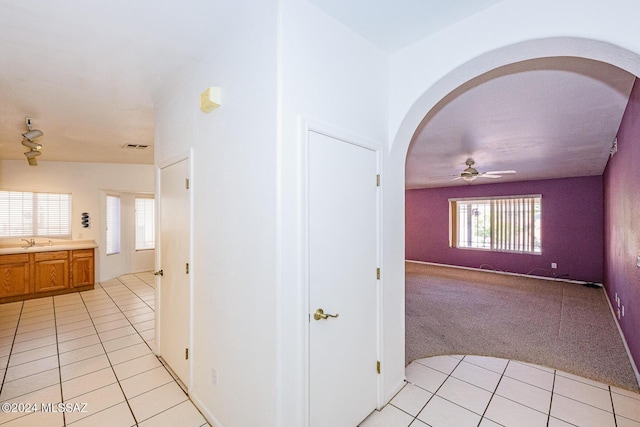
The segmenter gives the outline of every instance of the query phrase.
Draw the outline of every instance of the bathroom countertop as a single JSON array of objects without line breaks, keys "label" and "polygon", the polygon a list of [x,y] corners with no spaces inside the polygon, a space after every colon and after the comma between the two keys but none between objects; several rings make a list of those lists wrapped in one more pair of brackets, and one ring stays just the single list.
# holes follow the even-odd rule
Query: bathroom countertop
[{"label": "bathroom countertop", "polygon": [[36,242],[36,246],[27,246],[25,242],[21,245],[0,245],[0,255],[9,254],[14,254],[38,252],[63,251],[68,250],[88,249],[95,248],[99,245],[93,240],[75,240],[73,241],[64,241],[50,242]]}]

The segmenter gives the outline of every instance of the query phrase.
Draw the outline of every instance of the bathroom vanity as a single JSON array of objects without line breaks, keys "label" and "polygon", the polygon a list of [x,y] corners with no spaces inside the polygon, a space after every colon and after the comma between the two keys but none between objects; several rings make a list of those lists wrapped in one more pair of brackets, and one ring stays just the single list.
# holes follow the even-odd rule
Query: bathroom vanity
[{"label": "bathroom vanity", "polygon": [[50,244],[30,246],[0,246],[0,303],[3,303],[93,289],[95,281],[95,262],[94,251],[97,245],[94,241],[73,241],[71,242],[58,242]]}]

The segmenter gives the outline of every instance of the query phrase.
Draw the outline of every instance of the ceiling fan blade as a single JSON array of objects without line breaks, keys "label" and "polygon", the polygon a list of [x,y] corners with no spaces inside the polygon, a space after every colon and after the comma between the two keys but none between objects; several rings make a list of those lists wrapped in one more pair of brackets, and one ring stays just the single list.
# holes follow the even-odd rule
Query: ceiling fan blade
[{"label": "ceiling fan blade", "polygon": [[503,171],[490,171],[483,173],[486,174],[492,175],[501,174],[514,174],[517,172],[514,170],[505,170]]},{"label": "ceiling fan blade", "polygon": [[462,179],[462,177],[460,176],[457,177],[452,179],[449,181],[454,181]]},{"label": "ceiling fan blade", "polygon": [[498,179],[503,177],[500,175],[489,175],[485,173],[486,174],[482,174],[478,175],[479,178],[483,178]]},{"label": "ceiling fan blade", "polygon": [[32,157],[28,158],[28,164],[32,166],[36,166],[38,165],[37,160],[35,157]]}]

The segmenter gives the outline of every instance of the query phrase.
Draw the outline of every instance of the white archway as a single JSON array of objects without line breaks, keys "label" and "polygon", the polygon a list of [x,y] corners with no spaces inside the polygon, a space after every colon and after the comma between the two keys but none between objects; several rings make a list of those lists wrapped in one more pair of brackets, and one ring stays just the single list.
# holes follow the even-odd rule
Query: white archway
[{"label": "white archway", "polygon": [[405,158],[413,135],[415,131],[424,118],[440,100],[465,83],[487,72],[503,66],[527,60],[549,57],[568,56],[595,60],[611,64],[638,76],[640,75],[640,55],[612,44],[595,40],[571,37],[562,37],[531,40],[514,44],[491,51],[471,59],[445,75],[423,93],[417,96],[415,102],[410,106],[395,135],[390,150],[391,158],[398,154]]},{"label": "white archway", "polygon": [[[389,397],[398,378],[404,377],[404,366],[400,366],[399,362],[404,359],[404,299],[405,201],[405,161],[413,135],[424,118],[442,99],[465,83],[485,73],[500,67],[526,60],[558,56],[571,56],[609,63],[640,77],[640,45],[636,53],[608,42],[578,37],[550,37],[517,42],[467,59],[457,61],[459,65],[448,72],[441,73],[441,77],[428,87],[414,93],[413,101],[405,103],[406,111],[395,129],[392,118],[390,132],[393,136],[385,162],[383,229],[385,277],[384,300],[386,318],[394,317],[394,322],[383,322],[383,334],[385,335],[384,358],[396,362],[388,366],[385,378],[387,385],[385,395]],[[402,334],[398,333],[398,321],[402,322]],[[401,319],[398,312],[402,312]],[[405,92],[404,97],[409,98]]]}]

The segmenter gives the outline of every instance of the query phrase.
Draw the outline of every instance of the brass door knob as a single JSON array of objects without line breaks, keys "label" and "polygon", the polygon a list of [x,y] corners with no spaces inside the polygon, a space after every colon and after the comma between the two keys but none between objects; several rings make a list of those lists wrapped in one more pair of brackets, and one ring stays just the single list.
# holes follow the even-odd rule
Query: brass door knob
[{"label": "brass door knob", "polygon": [[328,319],[329,317],[336,318],[340,315],[337,312],[335,315],[331,314],[325,314],[322,308],[318,308],[314,314],[314,318],[315,320]]}]

